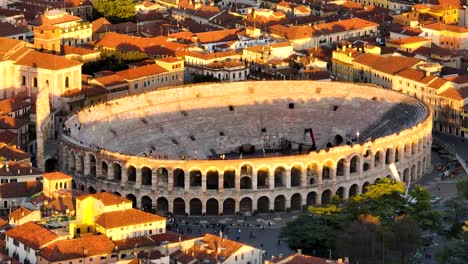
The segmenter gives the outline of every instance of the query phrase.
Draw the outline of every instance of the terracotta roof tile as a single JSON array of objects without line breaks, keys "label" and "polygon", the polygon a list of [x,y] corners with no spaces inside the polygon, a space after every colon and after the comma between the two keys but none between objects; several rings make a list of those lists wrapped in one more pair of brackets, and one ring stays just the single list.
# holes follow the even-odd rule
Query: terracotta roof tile
[{"label": "terracotta roof tile", "polygon": [[228,29],[224,30],[212,31],[208,32],[196,33],[195,36],[198,40],[199,43],[205,43],[222,42],[226,42],[231,41],[238,40],[237,32],[238,34],[239,30],[237,29]]},{"label": "terracotta roof tile", "polygon": [[341,32],[370,27],[377,27],[378,25],[376,23],[362,19],[358,18],[352,18],[350,19],[349,19],[333,22],[317,25],[313,27],[315,32],[315,35],[323,35]]},{"label": "terracotta roof tile", "polygon": [[24,207],[19,207],[19,208],[9,214],[8,219],[9,217],[10,222],[16,222],[34,212]]},{"label": "terracotta roof tile", "polygon": [[41,191],[42,191],[42,184],[41,182],[33,181],[29,181],[27,182],[23,182],[5,183],[1,185],[0,186],[0,198],[10,198],[29,197]]},{"label": "terracotta roof tile", "polygon": [[8,144],[6,145],[16,144],[17,136],[18,135],[14,132],[7,130],[6,131],[0,132],[0,142],[3,143]]},{"label": "terracotta roof tile", "polygon": [[171,243],[176,243],[176,242],[188,240],[193,239],[193,237],[188,236],[168,231],[166,233],[151,235],[150,234],[151,239],[157,243],[157,245],[159,245],[163,242],[167,241]]},{"label": "terracotta roof tile", "polygon": [[63,57],[51,54],[34,51],[29,51],[29,53],[21,58],[14,63],[20,65],[26,66],[34,68],[38,68],[52,70],[57,70],[69,68],[79,66],[83,64],[83,63],[76,61],[67,59]]},{"label": "terracotta roof tile", "polygon": [[334,261],[329,261],[325,259],[313,256],[302,255],[298,254],[296,254],[280,259],[277,260],[279,261],[272,261],[272,263],[278,263],[280,262],[286,264],[327,264],[325,263],[334,264],[338,263]]},{"label": "terracotta roof tile", "polygon": [[20,161],[24,160],[29,159],[31,158],[31,154],[28,153],[14,147],[9,146],[5,144],[1,144],[0,142],[0,157],[2,157],[10,161]]},{"label": "terracotta roof tile", "polygon": [[140,237],[128,238],[126,239],[114,241],[115,245],[119,251],[133,249],[140,247],[145,247],[156,246],[160,245],[154,241],[148,236],[142,236]]},{"label": "terracotta roof tile", "polygon": [[14,239],[26,245],[27,246],[36,250],[48,243],[49,243],[58,238],[56,234],[50,231],[42,226],[32,222],[27,223],[23,224],[5,232],[5,235]]},{"label": "terracotta roof tile", "polygon": [[388,40],[387,42],[400,45],[416,43],[423,42],[430,42],[431,40],[423,37],[417,36],[410,36],[412,37],[407,37],[398,39]]},{"label": "terracotta roof tile", "polygon": [[466,28],[453,25],[450,25],[442,23],[438,22],[440,23],[436,23],[425,25],[422,27],[425,28],[438,31],[448,31],[458,33],[468,33],[468,29],[466,29]]},{"label": "terracotta roof tile", "polygon": [[379,61],[379,63],[373,65],[373,69],[382,72],[393,75],[407,68],[412,67],[422,61],[414,58],[391,56],[389,57],[384,57],[384,59]]},{"label": "terracotta roof tile", "polygon": [[67,209],[69,214],[70,213],[75,211],[75,204],[73,199],[69,196],[64,196],[66,197],[59,196],[59,197],[52,199],[54,200],[49,201],[44,205],[46,208],[55,212],[59,212],[63,214],[67,213]]},{"label": "terracotta roof tile", "polygon": [[112,74],[110,75],[109,75],[93,79],[93,81],[97,82],[101,85],[105,87],[109,87],[118,85],[127,84],[129,83],[123,79],[120,75],[116,74]]},{"label": "terracotta roof tile", "polygon": [[430,83],[429,86],[430,88],[437,89],[441,88],[442,86],[448,82],[448,81],[441,78],[437,78],[437,79]]},{"label": "terracotta roof tile", "polygon": [[49,180],[70,180],[73,178],[69,175],[61,172],[52,172],[48,173],[45,173],[43,174],[43,178],[45,178]]},{"label": "terracotta roof tile", "polygon": [[21,128],[29,124],[30,123],[26,120],[12,117],[6,116],[0,116],[0,129],[16,129]]},{"label": "terracotta roof tile", "polygon": [[4,115],[13,112],[29,107],[33,104],[24,100],[21,100],[17,98],[7,98],[9,99],[0,100],[0,114]]},{"label": "terracotta roof tile", "polygon": [[11,24],[7,22],[0,22],[0,36],[5,37],[12,36],[29,32],[29,30],[20,26],[16,26]]},{"label": "terracotta roof tile", "polygon": [[156,64],[150,64],[150,65],[134,68],[121,71],[115,73],[125,80],[134,80],[147,77],[151,75],[154,75],[168,72],[167,70]]},{"label": "terracotta roof tile", "polygon": [[382,57],[378,55],[368,53],[364,53],[355,59],[354,60],[353,62],[365,65],[371,67],[376,64],[383,60],[383,57]]},{"label": "terracotta roof tile", "polygon": [[216,247],[221,247],[225,249],[224,252],[226,258],[228,258],[236,253],[240,249],[245,245],[228,239],[223,239],[217,236],[209,234],[205,234],[205,236],[200,240],[206,244],[206,246],[199,249],[195,246],[189,249],[189,254],[193,255],[200,260],[209,259],[215,264],[215,257],[217,254],[215,251]]},{"label": "terracotta roof tile", "polygon": [[426,76],[425,72],[418,70],[410,68],[406,69],[405,69],[395,75],[399,76],[415,81],[422,83],[427,84],[436,79],[437,77],[438,76],[430,75]]},{"label": "terracotta roof tile", "polygon": [[61,240],[53,243],[45,247],[40,250],[39,255],[43,258],[51,262],[65,261],[80,258],[111,254],[114,249],[114,243],[110,239],[103,235],[97,235],[87,234],[80,237],[81,238],[66,240]]},{"label": "terracotta roof tile", "polygon": [[118,196],[119,195],[112,194],[105,192],[99,192],[101,193],[83,195],[76,198],[78,200],[83,200],[89,197],[91,197],[102,202],[105,206],[114,205],[125,203],[131,203],[132,201],[126,198]]},{"label": "terracotta roof tile", "polygon": [[96,221],[96,224],[102,227],[107,229],[140,224],[156,222],[161,221],[165,221],[166,218],[156,215],[135,209],[129,209],[116,211],[104,213],[99,216]]},{"label": "terracotta roof tile", "polygon": [[457,88],[449,87],[451,88],[448,88],[439,94],[439,96],[455,100],[462,100],[464,99],[459,90],[455,89]]}]

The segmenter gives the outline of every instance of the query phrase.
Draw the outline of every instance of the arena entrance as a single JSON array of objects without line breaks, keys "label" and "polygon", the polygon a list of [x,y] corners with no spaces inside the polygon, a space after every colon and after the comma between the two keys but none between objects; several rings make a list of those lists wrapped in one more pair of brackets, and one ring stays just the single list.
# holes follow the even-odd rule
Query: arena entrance
[{"label": "arena entrance", "polygon": [[45,165],[45,171],[48,172],[53,172],[58,170],[58,162],[56,158],[50,158],[46,160]]}]

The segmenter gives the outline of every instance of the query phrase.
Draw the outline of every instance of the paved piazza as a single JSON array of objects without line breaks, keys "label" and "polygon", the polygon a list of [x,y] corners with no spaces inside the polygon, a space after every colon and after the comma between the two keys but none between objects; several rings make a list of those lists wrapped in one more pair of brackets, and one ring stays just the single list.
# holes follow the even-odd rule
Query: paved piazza
[{"label": "paved piazza", "polygon": [[263,81],[197,85],[167,89],[126,97],[81,110],[66,121],[60,144],[60,168],[74,176],[73,187],[89,192],[106,191],[125,196],[134,201],[134,206],[145,209],[153,208],[159,213],[171,212],[176,215],[233,215],[237,213],[262,213],[301,210],[305,205],[329,203],[334,193],[344,199],[365,191],[365,187],[383,177],[390,177],[392,165],[405,181],[415,181],[431,169],[432,116],[426,105],[414,98],[400,93],[371,86],[336,82],[290,81]]}]

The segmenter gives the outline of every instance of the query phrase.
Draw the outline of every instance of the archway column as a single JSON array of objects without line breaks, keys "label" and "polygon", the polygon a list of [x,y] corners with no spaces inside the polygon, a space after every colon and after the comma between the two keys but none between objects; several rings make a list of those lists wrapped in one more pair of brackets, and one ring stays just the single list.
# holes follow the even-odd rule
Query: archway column
[{"label": "archway column", "polygon": [[135,169],[136,173],[136,182],[135,186],[136,188],[140,188],[142,184],[142,170],[141,168],[137,168]]},{"label": "archway column", "polygon": [[369,170],[370,170],[374,169],[375,165],[375,157],[373,157],[371,158],[370,159],[368,163],[369,165]]},{"label": "archway column", "polygon": [[80,162],[80,156],[78,155],[76,155],[75,165],[76,167],[76,172],[79,173],[81,171],[83,171],[84,160],[83,158],[83,163]]},{"label": "archway column", "polygon": [[[224,173],[220,174],[222,173],[218,173],[218,192],[222,193],[224,189]],[[217,211],[220,212],[222,211]]]},{"label": "archway column", "polygon": [[127,169],[126,167],[121,167],[121,182],[122,186],[125,186],[128,180],[128,176]]},{"label": "archway column", "polygon": [[235,173],[235,177],[234,175],[235,181],[235,190],[236,192],[240,192],[240,180],[241,176],[236,169]]},{"label": "archway column", "polygon": [[[235,206],[235,210],[234,211],[236,215],[239,213],[240,209],[240,199],[236,198],[234,199],[235,203],[234,201]],[[224,200],[223,203],[224,205]],[[223,213],[224,215],[224,212]]]},{"label": "archway column", "polygon": [[301,172],[300,187],[306,187],[308,185],[307,182],[307,168],[308,167],[304,168]]},{"label": "archway column", "polygon": [[343,189],[344,189],[343,194],[343,200],[347,200],[349,197],[349,190],[350,189],[346,190],[345,186]]},{"label": "archway column", "polygon": [[[108,166],[107,175],[102,175],[108,180],[112,180],[114,176],[114,163],[108,163]],[[101,165],[102,167],[102,164]]]},{"label": "archway column", "polygon": [[317,177],[317,184],[320,185],[323,183],[323,170],[322,166],[319,166],[316,171]]},{"label": "archway column", "polygon": [[[252,184],[252,191],[257,191],[257,176],[253,176],[252,174],[251,178]],[[237,179],[237,174],[236,177]]]},{"label": "archway column", "polygon": [[348,161],[347,160],[344,164],[344,173],[345,179],[346,181],[350,180],[350,162]]},{"label": "archway column", "polygon": [[173,174],[173,169],[168,169],[168,184],[167,189],[168,187],[168,191],[170,194],[173,190],[174,183]]},{"label": "archway column", "polygon": [[173,213],[174,213],[173,210],[173,205],[174,201],[169,201],[168,199],[168,212]]},{"label": "archway column", "polygon": [[89,156],[85,154],[84,154],[83,158],[84,164],[84,168],[83,172],[84,176],[89,176],[90,174],[90,167]]},{"label": "archway column", "polygon": [[205,193],[206,193],[207,185],[207,173],[202,173],[201,178],[202,178],[201,183],[202,192]]},{"label": "archway column", "polygon": [[[103,178],[107,178],[107,175],[102,175],[102,161],[96,159],[96,165],[95,163],[96,169],[96,177],[99,178],[99,177]],[[108,170],[109,172],[109,167]]]},{"label": "archway column", "polygon": [[[289,209],[291,208],[291,199],[287,197],[285,197],[285,204],[284,209],[285,207],[285,212]],[[274,201],[273,202],[274,204]]]},{"label": "archway column", "polygon": [[292,177],[291,174],[291,170],[292,169],[288,168],[285,173],[286,175],[286,183],[285,185],[287,189],[290,189],[291,187],[291,181]]},{"label": "archway column", "polygon": [[153,189],[156,188],[158,183],[157,182],[157,177],[158,169],[156,168],[152,168],[151,172],[152,172],[151,176],[152,182],[152,187]]},{"label": "archway column", "polygon": [[224,200],[220,201],[218,201],[218,215],[224,214],[223,210]]},{"label": "archway column", "polygon": [[185,192],[189,192],[190,188],[190,173],[191,172],[184,170],[184,190]]},{"label": "archway column", "polygon": [[200,201],[201,199],[202,209],[202,216],[205,215],[206,215],[206,201],[203,201],[201,198]]},{"label": "archway column", "polygon": [[274,171],[270,171],[269,169],[268,184],[269,190],[273,190],[274,188],[274,181],[275,175]]}]

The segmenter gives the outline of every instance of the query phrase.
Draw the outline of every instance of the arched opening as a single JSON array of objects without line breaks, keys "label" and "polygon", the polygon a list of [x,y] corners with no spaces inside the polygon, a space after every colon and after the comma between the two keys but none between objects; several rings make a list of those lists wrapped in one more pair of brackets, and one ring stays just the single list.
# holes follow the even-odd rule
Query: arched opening
[{"label": "arched opening", "polygon": [[235,215],[235,200],[231,198],[227,198],[229,199],[225,199],[223,203],[223,215]]},{"label": "arched opening", "polygon": [[376,178],[374,182],[374,184],[378,183],[381,179],[380,178]]},{"label": "arched opening", "polygon": [[404,146],[405,159],[406,158],[410,158],[411,156],[411,143],[406,143]]},{"label": "arched opening", "polygon": [[131,182],[136,182],[136,168],[132,165],[127,168],[128,181]]},{"label": "arched opening", "polygon": [[88,192],[91,194],[95,194],[96,192],[95,188],[91,186],[88,187]]},{"label": "arched opening", "polygon": [[368,171],[370,167],[369,163],[365,162],[363,165],[363,171]]},{"label": "arched opening", "polygon": [[406,185],[408,185],[410,181],[410,173],[408,168],[406,168],[403,173],[403,180]]},{"label": "arched opening", "polygon": [[97,164],[95,156],[91,154],[88,154],[89,163],[90,169],[90,176],[96,177],[97,173],[96,166],[96,162]]},{"label": "arched opening", "polygon": [[343,200],[344,199],[345,189],[344,187],[341,187],[337,189],[336,194],[340,199],[341,200]]},{"label": "arched opening", "polygon": [[69,156],[69,162],[70,170],[73,174],[76,170],[76,156],[74,152],[71,152]]},{"label": "arched opening", "polygon": [[297,211],[301,210],[302,206],[302,198],[301,194],[298,193],[291,195],[290,208],[293,211]]},{"label": "arched opening", "polygon": [[377,151],[374,157],[374,165],[375,167],[379,167],[381,164],[382,157],[382,153],[381,151]]},{"label": "arched opening", "polygon": [[269,172],[268,168],[264,167],[266,168],[260,168],[257,173],[257,188],[259,189],[268,188],[268,182]]},{"label": "arched opening", "polygon": [[101,175],[103,178],[107,178],[108,176],[108,164],[104,161],[102,161],[101,164]]},{"label": "arched opening", "polygon": [[121,197],[121,194],[118,192],[113,192],[113,194],[118,196]]},{"label": "arched opening", "polygon": [[104,189],[100,190],[101,193],[106,192],[108,192]]},{"label": "arched opening", "polygon": [[366,182],[363,184],[362,191],[363,194],[367,192],[367,189],[369,185],[370,187],[370,183],[368,182]]},{"label": "arched opening", "polygon": [[143,167],[141,172],[142,174],[142,185],[152,186],[152,171],[151,169],[147,167]]},{"label": "arched opening", "polygon": [[322,174],[322,179],[325,180],[330,180],[332,176],[332,173],[330,164],[325,164],[323,165]]},{"label": "arched opening", "polygon": [[302,171],[302,167],[298,165],[296,165],[291,168],[291,179],[290,186],[293,187],[297,187],[301,186]]},{"label": "arched opening", "polygon": [[164,197],[160,197],[156,200],[157,212],[158,214],[163,215],[167,213],[169,209],[169,205],[168,200]]},{"label": "arched opening", "polygon": [[[224,171],[223,180],[223,188],[226,189],[230,189],[235,188],[235,170],[229,169]],[[242,183],[241,184],[241,189],[242,187]],[[240,181],[242,182],[242,180]]]},{"label": "arched opening", "polygon": [[58,162],[56,158],[50,158],[46,160],[45,165],[45,171],[48,172],[52,172],[57,171],[58,167]]},{"label": "arched opening", "polygon": [[176,198],[173,203],[173,214],[178,216],[185,215],[185,201],[181,198]]},{"label": "arched opening", "polygon": [[202,214],[202,204],[201,200],[197,198],[192,198],[194,199],[191,199],[189,204],[190,208],[190,215],[194,215],[201,216]]},{"label": "arched opening", "polygon": [[128,199],[132,201],[132,206],[133,208],[137,208],[137,200],[135,195],[131,194],[127,194],[126,197]]},{"label": "arched opening", "polygon": [[202,181],[202,175],[200,170],[193,170],[191,171],[190,172],[190,187],[201,187]]},{"label": "arched opening", "polygon": [[152,200],[151,198],[147,196],[143,196],[141,199],[141,208],[143,211],[147,211],[147,212],[151,210],[152,210],[153,207]]},{"label": "arched opening", "polygon": [[396,162],[398,162],[400,159],[400,151],[398,145],[395,149],[394,160]]},{"label": "arched opening", "polygon": [[246,164],[241,167],[241,171],[240,175],[241,177],[244,176],[252,177],[253,175],[253,169],[251,165],[247,164]]},{"label": "arched opening", "polygon": [[337,168],[336,175],[339,176],[344,176],[345,174],[345,166],[346,160],[344,159],[340,159],[337,164]]},{"label": "arched opening", "polygon": [[311,185],[316,184],[318,180],[316,179],[318,178],[319,166],[317,163],[312,163],[307,166],[306,174],[307,172],[307,180],[310,186]]},{"label": "arched opening", "polygon": [[174,188],[182,188],[182,190],[185,186],[185,174],[183,170],[179,168],[175,169],[174,168],[173,175],[173,180]]},{"label": "arched opening", "polygon": [[80,189],[83,193],[85,191],[85,187],[82,183],[80,186]]},{"label": "arched opening", "polygon": [[390,157],[391,153],[391,149],[390,148],[386,150],[385,160],[385,164],[387,165],[391,163]]},{"label": "arched opening", "polygon": [[119,181],[123,180],[122,179],[122,170],[120,164],[116,163],[113,163],[113,179]]},{"label": "arched opening", "polygon": [[354,173],[358,172],[359,158],[358,156],[353,156],[350,161],[350,173]]},{"label": "arched opening", "polygon": [[77,158],[77,172],[82,175],[84,174],[84,159],[82,155],[78,155]]},{"label": "arched opening", "polygon": [[162,167],[157,169],[157,186],[161,188],[164,188],[168,186],[168,171],[166,168],[162,168]]},{"label": "arched opening", "polygon": [[316,192],[309,192],[307,196],[307,205],[315,205],[317,201],[317,196]]},{"label": "arched opening", "polygon": [[211,216],[215,216],[219,215],[219,204],[217,200],[213,198],[211,198],[207,200],[206,205],[206,215]]},{"label": "arched opening", "polygon": [[282,167],[279,167],[275,169],[274,174],[274,186],[275,188],[282,187],[286,187],[287,175],[286,169]]},{"label": "arched opening", "polygon": [[216,190],[218,189],[219,179],[219,174],[217,170],[211,170],[207,172],[207,183],[206,183],[208,191],[209,190]]},{"label": "arched opening", "polygon": [[252,199],[248,197],[245,197],[240,200],[239,207],[240,212],[244,212],[243,213],[247,212],[252,213],[253,203]]},{"label": "arched opening", "polygon": [[332,192],[331,191],[327,189],[328,190],[326,190],[322,193],[321,204],[325,205],[330,203],[331,201],[332,196]]},{"label": "arched opening", "polygon": [[413,142],[412,143],[411,150],[411,154],[414,155],[416,154],[417,150],[417,142],[415,141]]},{"label": "arched opening", "polygon": [[72,182],[72,189],[74,189],[74,191],[77,187],[76,183],[73,179]]},{"label": "arched opening", "polygon": [[411,168],[411,181],[414,182],[415,182],[417,178],[416,175],[416,167],[414,164]]},{"label": "arched opening", "polygon": [[286,206],[285,197],[282,195],[280,195],[276,197],[274,201],[274,211],[277,212],[283,212],[287,209],[285,208]]},{"label": "arched opening", "polygon": [[337,146],[341,145],[343,142],[344,141],[342,136],[338,134],[336,136],[335,134],[334,141],[334,145]]},{"label": "arched opening", "polygon": [[358,190],[359,186],[357,184],[353,184],[350,188],[349,191],[349,195],[348,195],[350,198],[355,196],[358,195]]},{"label": "arched opening", "polygon": [[257,212],[260,213],[268,213],[269,211],[269,198],[265,196],[263,196],[259,198],[257,202]]},{"label": "arched opening", "polygon": [[245,176],[240,179],[240,189],[252,189],[252,182],[250,177]]}]

